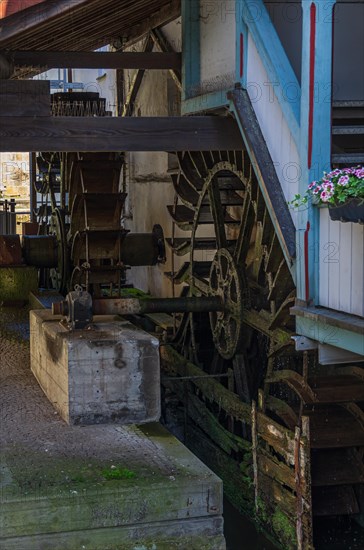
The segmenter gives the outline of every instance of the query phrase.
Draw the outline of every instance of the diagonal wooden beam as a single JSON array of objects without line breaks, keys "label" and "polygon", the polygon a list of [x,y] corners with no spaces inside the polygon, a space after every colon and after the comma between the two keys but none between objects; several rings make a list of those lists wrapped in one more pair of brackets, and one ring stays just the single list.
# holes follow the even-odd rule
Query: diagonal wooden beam
[{"label": "diagonal wooden beam", "polygon": [[86,152],[117,151],[163,151],[172,152],[179,151],[222,150],[226,149],[237,150],[242,148],[242,139],[234,118],[213,116],[191,117],[95,117],[1,116],[0,121],[0,152],[58,151],[63,152],[82,151]]},{"label": "diagonal wooden beam", "polygon": [[129,27],[129,30],[124,47],[130,46],[139,40],[152,29],[165,25],[177,18],[181,15],[181,0],[171,0],[168,4],[164,6],[155,13],[132,27]]},{"label": "diagonal wooden beam", "polygon": [[[173,48],[163,33],[161,29],[157,28],[151,31],[151,36],[156,46],[161,52],[170,53],[174,52]],[[178,89],[182,92],[182,86],[181,67],[177,68],[170,67],[170,71],[171,75]]]},{"label": "diagonal wooden beam", "polygon": [[100,68],[111,69],[150,69],[159,70],[168,69],[181,70],[181,54],[176,52],[153,52],[149,51],[139,52],[88,52],[66,51],[7,51],[0,54],[6,56],[9,62],[18,67],[23,66],[39,66],[46,69],[59,68],[79,68],[96,69]]},{"label": "diagonal wooden beam", "polygon": [[[134,75],[130,88],[127,94],[126,100],[122,110],[122,116],[132,116],[134,112],[134,108],[136,99],[144,76],[145,70],[140,68]],[[150,35],[149,35],[146,40],[143,48],[143,52],[146,53],[152,52],[153,48],[153,41]]]}]

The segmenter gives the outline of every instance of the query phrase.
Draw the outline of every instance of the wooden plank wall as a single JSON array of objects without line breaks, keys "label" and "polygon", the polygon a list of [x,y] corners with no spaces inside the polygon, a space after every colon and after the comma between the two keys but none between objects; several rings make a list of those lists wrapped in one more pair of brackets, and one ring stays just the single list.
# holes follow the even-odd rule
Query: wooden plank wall
[{"label": "wooden plank wall", "polygon": [[364,227],[359,224],[330,221],[328,209],[324,208],[320,210],[320,232],[319,263],[319,305],[364,317]]},{"label": "wooden plank wall", "polygon": [[[262,392],[260,396],[260,405],[243,403],[232,389],[233,377],[227,383],[228,389],[215,378],[211,378],[199,368],[182,357],[170,346],[161,346],[162,384],[175,392],[184,405],[186,413],[194,422],[193,434],[199,428],[202,434],[197,437],[198,445],[192,449],[205,461],[204,449],[210,445],[210,452],[219,456],[218,460],[210,464],[223,479],[228,496],[231,490],[236,498],[237,486],[246,491],[241,500],[255,508],[255,518],[266,530],[270,530],[287,550],[312,550],[311,479],[309,428],[308,419],[302,418],[302,425],[293,432],[269,418],[264,412]],[[238,425],[243,426],[243,433],[251,433],[251,439],[236,435],[233,428]],[[240,457],[240,464],[232,465],[237,452]],[[205,441],[202,433],[208,434],[211,442]],[[230,479],[233,475],[235,490],[231,486]],[[218,415],[212,413],[214,409],[219,411]],[[253,485],[254,493],[248,488]],[[226,463],[226,473],[222,464]],[[224,417],[225,425],[220,422]],[[249,476],[251,481],[247,483]]]}]

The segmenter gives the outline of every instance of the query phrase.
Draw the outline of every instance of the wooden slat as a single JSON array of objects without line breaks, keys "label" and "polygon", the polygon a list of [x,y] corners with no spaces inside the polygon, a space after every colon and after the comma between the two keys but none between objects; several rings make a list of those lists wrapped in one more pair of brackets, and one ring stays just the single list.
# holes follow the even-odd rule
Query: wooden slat
[{"label": "wooden slat", "polygon": [[262,134],[253,109],[250,102],[247,92],[242,90],[236,90],[231,93],[231,98],[235,106],[236,112],[248,146],[250,150],[250,156],[262,190],[273,223],[281,244],[284,250],[286,259],[291,263],[296,254],[295,239],[295,228],[278,178],[267,146]]},{"label": "wooden slat", "polygon": [[28,117],[20,116],[15,118],[3,116],[0,119],[0,152],[56,151],[69,152],[133,151],[170,151],[199,150],[226,146],[232,148],[241,146],[241,138],[235,120],[224,117],[121,117]]},{"label": "wooden slat", "polygon": [[15,66],[40,66],[45,69],[60,68],[78,68],[97,69],[101,67],[108,69],[152,69],[156,70],[169,69],[181,70],[181,54],[176,52],[88,52],[66,51],[9,51],[5,53]]},{"label": "wooden slat", "polygon": [[288,466],[284,463],[274,459],[267,453],[265,453],[263,449],[259,449],[258,462],[259,469],[267,476],[273,479],[282,485],[289,487],[293,492],[295,489],[295,473],[293,469]]},{"label": "wooden slat", "polygon": [[204,371],[182,357],[170,346],[163,346],[160,351],[161,355],[161,359],[162,369],[172,374],[177,374],[181,376],[191,376],[196,377],[192,381],[202,392],[206,398],[217,403],[221,408],[225,410],[227,414],[243,422],[251,424],[251,413],[249,405],[241,402],[238,396],[228,390],[213,378],[209,378]]}]

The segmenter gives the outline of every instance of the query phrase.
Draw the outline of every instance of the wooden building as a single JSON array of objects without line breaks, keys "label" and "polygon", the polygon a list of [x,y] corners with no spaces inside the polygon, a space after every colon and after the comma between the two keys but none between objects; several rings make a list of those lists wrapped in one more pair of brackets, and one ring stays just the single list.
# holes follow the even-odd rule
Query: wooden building
[{"label": "wooden building", "polygon": [[[260,0],[75,0],[68,2],[43,1],[4,18],[0,30],[1,76],[0,151],[57,151],[63,154],[123,152],[122,186],[128,197],[123,208],[125,226],[134,231],[151,231],[154,223],[161,223],[168,245],[167,264],[156,268],[133,266],[130,277],[135,285],[157,296],[217,296],[230,305],[224,313],[189,313],[181,318],[155,320],[174,342],[160,347],[164,373],[164,421],[170,426],[180,424],[185,443],[223,479],[226,493],[237,507],[249,514],[285,548],[320,548],[320,521],[335,517],[364,526],[364,224],[330,220],[328,207],[319,208],[311,202],[297,210],[289,206],[297,194],[304,195],[310,182],[319,180],[328,171],[364,165],[364,3],[341,0],[264,1]],[[108,116],[69,116],[49,111],[49,91],[37,75],[53,69],[68,69],[68,82],[87,83],[84,92],[97,92],[107,99]]]}]

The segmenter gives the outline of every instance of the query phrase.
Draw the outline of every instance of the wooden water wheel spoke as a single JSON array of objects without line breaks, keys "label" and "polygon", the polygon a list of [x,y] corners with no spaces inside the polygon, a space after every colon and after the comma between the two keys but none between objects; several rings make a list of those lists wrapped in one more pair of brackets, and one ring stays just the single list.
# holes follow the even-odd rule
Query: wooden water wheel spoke
[{"label": "wooden water wheel spoke", "polygon": [[234,254],[234,257],[238,265],[242,264],[246,258],[250,241],[250,236],[253,229],[253,224],[255,215],[253,207],[248,189],[246,189],[245,194],[244,202],[241,215],[241,219],[238,237]]},{"label": "wooden water wheel spoke", "polygon": [[[227,364],[238,354],[242,354],[246,348],[251,347],[254,340],[273,338],[273,349],[277,354],[283,341],[285,350],[291,333],[289,329],[281,331],[268,329],[272,318],[270,300],[278,299],[278,308],[293,288],[293,282],[284,279],[280,283],[280,275],[284,273],[282,252],[274,238],[274,229],[247,151],[209,151],[207,152],[178,154],[180,173],[174,180],[175,189],[184,206],[176,211],[169,207],[172,216],[181,229],[191,229],[191,245],[186,245],[187,240],[174,245],[177,254],[190,252],[190,269],[183,281],[189,284],[191,295],[219,296],[224,304],[224,313],[210,315],[211,335],[216,348]],[[201,260],[201,254],[206,249],[206,265],[210,262],[209,274],[197,275],[195,267]],[[241,363],[243,369],[250,369],[252,353],[256,353],[260,346],[256,342],[254,351],[250,351]],[[270,262],[271,273],[267,274],[263,260],[268,250]],[[200,318],[198,323],[191,323],[191,332],[201,326]],[[253,379],[246,383],[256,384]],[[211,253],[215,245],[216,254]],[[245,388],[244,395],[249,393]]]},{"label": "wooden water wheel spoke", "polygon": [[221,203],[220,195],[217,181],[214,177],[209,185],[208,192],[212,216],[214,221],[216,239],[218,248],[226,248],[227,243],[225,227],[224,220],[224,212]]}]

